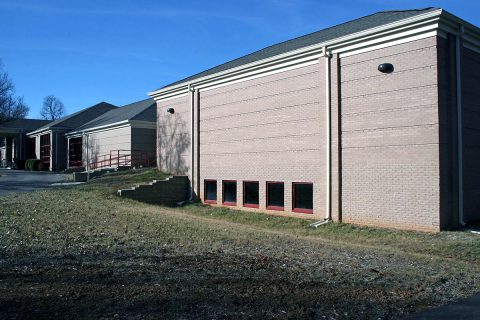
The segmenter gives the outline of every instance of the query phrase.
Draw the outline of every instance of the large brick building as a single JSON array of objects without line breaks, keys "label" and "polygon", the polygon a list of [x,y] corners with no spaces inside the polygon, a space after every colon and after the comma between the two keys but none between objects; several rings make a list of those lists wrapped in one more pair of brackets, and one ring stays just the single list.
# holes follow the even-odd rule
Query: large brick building
[{"label": "large brick building", "polygon": [[480,84],[480,29],[438,8],[381,12],[269,47],[166,86],[150,93],[157,103],[157,160],[159,169],[189,176],[193,195],[208,203],[233,206],[249,210],[257,210],[367,225],[433,231],[454,227],[480,219],[480,99],[477,88]]}]

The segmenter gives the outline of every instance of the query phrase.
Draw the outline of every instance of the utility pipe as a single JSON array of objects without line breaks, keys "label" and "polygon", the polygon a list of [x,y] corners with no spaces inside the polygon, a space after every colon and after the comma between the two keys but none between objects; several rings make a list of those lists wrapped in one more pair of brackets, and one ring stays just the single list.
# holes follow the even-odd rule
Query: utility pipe
[{"label": "utility pipe", "polygon": [[331,81],[330,58],[331,56],[326,47],[323,47],[323,56],[325,59],[326,84],[325,89],[325,103],[326,107],[325,111],[326,143],[326,209],[326,213],[325,220],[331,220]]},{"label": "utility pipe", "polygon": [[464,32],[464,26],[460,24],[460,31],[456,38],[456,94],[457,116],[457,151],[458,173],[458,185],[459,183],[458,192],[458,210],[459,224],[464,227],[466,224],[464,220],[464,207],[463,172],[463,145],[462,112],[462,92],[461,71],[462,63],[461,59],[462,49],[462,40]]},{"label": "utility pipe", "polygon": [[194,142],[195,118],[194,113],[195,107],[195,88],[190,85],[192,84],[188,84],[188,89],[191,94],[191,187],[190,192],[189,201],[193,201],[194,199],[194,190],[195,164],[195,151]]}]

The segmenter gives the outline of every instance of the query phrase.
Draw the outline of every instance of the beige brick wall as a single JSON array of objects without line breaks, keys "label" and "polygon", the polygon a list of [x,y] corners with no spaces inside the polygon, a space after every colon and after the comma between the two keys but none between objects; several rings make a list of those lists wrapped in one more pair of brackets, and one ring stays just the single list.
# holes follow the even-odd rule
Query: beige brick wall
[{"label": "beige brick wall", "polygon": [[[439,133],[438,104],[437,46],[436,37],[425,39],[343,58],[340,62],[341,73],[342,163],[342,216],[344,222],[408,229],[438,231],[440,227]],[[395,65],[395,71],[391,74],[383,74],[377,71],[377,66],[385,61]]]},{"label": "beige brick wall", "polygon": [[[157,101],[157,165],[159,169],[165,172],[176,174],[190,174],[190,169],[191,165],[190,158],[191,132],[190,134],[191,118],[191,109],[190,94],[170,100],[164,101]],[[174,108],[175,112],[171,114],[167,112],[167,108]]]},{"label": "beige brick wall", "polygon": [[[337,220],[341,212],[342,221],[359,224],[431,231],[440,230],[439,106],[437,37],[433,37],[342,58],[335,55],[332,60],[332,130],[332,215]],[[292,182],[312,182],[314,186],[314,214],[308,217],[319,219],[326,216],[325,103],[325,63],[322,57],[320,63],[210,90],[197,91],[199,114],[199,197],[203,199],[203,180],[217,179],[217,199],[219,206],[222,201],[222,180],[237,180],[237,208],[243,208],[242,181],[259,181],[260,193],[260,208],[251,210],[266,210],[266,181],[281,181],[285,183],[285,215],[301,216],[292,212]],[[191,100],[194,96],[190,94],[163,102],[158,102],[157,159],[160,170],[190,175],[190,152]],[[395,73],[387,75],[377,72],[377,66],[384,62],[394,63]],[[167,107],[175,107],[175,115],[166,112]]]},{"label": "beige brick wall", "polygon": [[[101,131],[93,133],[88,133],[88,157],[90,162],[108,159],[110,157],[102,157],[105,155],[109,155],[112,150],[131,150],[131,127],[123,127],[117,129]],[[82,144],[83,150],[83,155],[82,159],[87,159],[87,144],[84,140]]]},{"label": "beige brick wall", "polygon": [[319,218],[325,216],[325,109],[324,105],[325,77],[324,63],[321,63],[207,91],[200,91],[200,179],[201,183],[200,196],[203,200],[203,179],[217,179],[218,203],[222,202],[222,180],[237,180],[237,207],[242,208],[243,199],[242,190],[242,182],[246,180],[259,181],[260,192],[260,201],[259,210],[266,210],[266,181],[283,181],[285,188],[285,214],[297,215],[292,212],[292,182],[312,182],[314,186],[314,213],[311,217]]}]

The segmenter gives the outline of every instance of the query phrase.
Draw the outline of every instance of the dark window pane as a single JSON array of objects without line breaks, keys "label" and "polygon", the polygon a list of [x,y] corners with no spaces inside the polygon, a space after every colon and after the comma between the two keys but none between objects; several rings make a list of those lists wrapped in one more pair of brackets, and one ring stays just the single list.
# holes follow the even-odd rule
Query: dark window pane
[{"label": "dark window pane", "polygon": [[313,209],[313,184],[294,184],[294,200],[295,198],[294,208],[305,209]]},{"label": "dark window pane", "polygon": [[267,206],[284,207],[284,184],[282,183],[268,183],[267,186]]},{"label": "dark window pane", "polygon": [[217,200],[217,182],[215,181],[205,181],[205,200]]},{"label": "dark window pane", "polygon": [[244,182],[244,203],[247,204],[258,205],[259,203],[259,183],[257,182]]},{"label": "dark window pane", "polygon": [[236,182],[228,181],[224,181],[223,184],[223,193],[224,197],[223,198],[223,202],[236,203]]}]

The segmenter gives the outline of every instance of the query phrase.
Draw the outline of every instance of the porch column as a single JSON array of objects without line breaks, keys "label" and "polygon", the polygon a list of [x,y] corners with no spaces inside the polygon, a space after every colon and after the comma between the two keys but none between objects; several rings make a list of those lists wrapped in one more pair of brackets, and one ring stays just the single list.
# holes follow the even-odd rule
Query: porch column
[{"label": "porch column", "polygon": [[15,150],[14,155],[13,157],[15,158],[24,160],[25,158],[25,151],[24,138],[24,134],[19,134],[15,136]]},{"label": "porch column", "polygon": [[5,158],[7,162],[11,162],[12,160],[13,154],[12,146],[13,148],[13,138],[11,137],[6,137],[6,141],[5,150],[6,156]]}]

